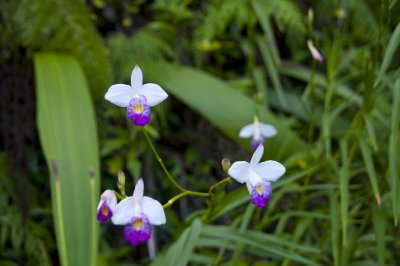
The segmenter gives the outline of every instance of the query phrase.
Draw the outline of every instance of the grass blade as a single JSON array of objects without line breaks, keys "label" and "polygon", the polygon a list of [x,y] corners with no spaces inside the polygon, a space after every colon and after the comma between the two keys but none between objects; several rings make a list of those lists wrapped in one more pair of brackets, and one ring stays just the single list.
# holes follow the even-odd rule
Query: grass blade
[{"label": "grass blade", "polygon": [[381,203],[381,199],[377,179],[378,181],[377,176],[374,165],[370,149],[369,148],[365,141],[361,138],[359,140],[361,151],[364,161],[368,175],[374,194],[378,207]]},{"label": "grass blade", "polygon": [[379,70],[375,85],[383,78],[383,76],[387,70],[391,62],[394,57],[395,52],[397,51],[400,44],[400,22],[396,27],[391,36],[384,55],[381,66]]},{"label": "grass blade", "polygon": [[400,115],[400,79],[397,79],[394,85],[394,96],[392,105],[391,128],[388,149],[389,171],[392,203],[393,207],[393,213],[395,225],[397,226],[400,213],[399,206],[398,208],[399,200],[398,190],[400,174],[399,163],[400,158],[399,151],[399,145]]}]

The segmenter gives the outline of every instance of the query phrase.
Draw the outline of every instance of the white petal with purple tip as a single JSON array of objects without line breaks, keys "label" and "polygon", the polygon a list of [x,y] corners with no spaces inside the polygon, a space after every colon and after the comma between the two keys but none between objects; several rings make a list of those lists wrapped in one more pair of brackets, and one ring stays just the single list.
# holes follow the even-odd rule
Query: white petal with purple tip
[{"label": "white petal with purple tip", "polygon": [[110,190],[107,190],[103,192],[100,198],[101,198],[97,208],[97,211],[99,211],[99,210],[105,201],[106,201],[109,208],[113,211],[117,204],[117,200],[114,191]]}]

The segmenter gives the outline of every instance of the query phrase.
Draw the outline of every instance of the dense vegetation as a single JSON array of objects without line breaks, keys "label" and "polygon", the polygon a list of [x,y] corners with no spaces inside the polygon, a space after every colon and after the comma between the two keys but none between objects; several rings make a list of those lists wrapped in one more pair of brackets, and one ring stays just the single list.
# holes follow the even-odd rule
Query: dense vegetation
[{"label": "dense vegetation", "polygon": [[[58,0],[12,0],[0,2],[0,81],[0,130],[0,265],[50,265],[67,264],[60,233],[60,223],[90,240],[97,252],[83,243],[76,247],[95,265],[153,264],[158,265],[395,265],[400,264],[400,148],[400,53],[400,23],[398,16],[400,5],[397,1],[346,0],[342,1],[246,0],[154,0],[98,0],[80,1]],[[93,220],[76,217],[60,218],[57,208],[66,199],[56,197],[57,185],[58,169],[70,169],[72,174],[82,163],[79,156],[95,160],[87,175],[95,180],[88,190],[70,202],[76,209],[93,208],[83,202],[109,188],[116,189],[117,173],[122,169],[127,176],[126,192],[130,195],[136,181],[142,176],[146,183],[145,193],[164,203],[179,193],[166,177],[140,128],[127,119],[125,111],[106,102],[103,97],[111,83],[129,83],[131,71],[136,64],[142,67],[145,81],[160,84],[169,95],[168,99],[152,110],[152,121],[146,128],[166,166],[179,184],[192,191],[208,191],[211,186],[226,177],[220,163],[223,158],[249,161],[252,152],[248,139],[240,139],[238,133],[243,126],[252,122],[255,114],[259,114],[261,121],[275,125],[278,135],[266,141],[264,158],[282,162],[288,172],[273,185],[273,194],[265,210],[250,204],[248,190],[237,182],[230,182],[216,188],[212,197],[183,197],[166,209],[167,224],[154,229],[156,233],[149,246],[144,244],[132,249],[122,237],[122,229],[107,223],[95,226],[95,213],[88,214]],[[56,62],[74,71],[59,75],[61,80],[78,84],[75,90],[66,88],[60,96],[47,94],[39,88],[52,72],[43,63],[53,60],[44,53],[71,55]],[[56,120],[67,113],[44,103],[47,96],[61,103],[75,97],[74,93],[85,96],[76,100],[75,118],[84,119],[77,135],[67,128],[75,122]],[[66,150],[59,149],[60,154],[72,154],[71,164],[63,165],[51,160],[50,149],[58,141],[65,144]],[[79,139],[79,146],[69,146],[69,140],[52,139],[52,131]],[[314,60],[307,46],[310,40],[324,57],[323,63]],[[81,90],[90,88],[90,98]],[[81,228],[94,228],[91,234]],[[65,241],[74,241],[72,234]],[[76,59],[83,71],[75,63]]]}]

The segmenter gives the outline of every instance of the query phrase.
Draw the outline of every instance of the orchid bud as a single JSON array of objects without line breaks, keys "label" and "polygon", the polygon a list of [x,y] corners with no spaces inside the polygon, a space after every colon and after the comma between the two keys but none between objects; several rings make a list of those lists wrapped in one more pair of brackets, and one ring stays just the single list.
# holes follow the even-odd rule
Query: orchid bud
[{"label": "orchid bud", "polygon": [[121,192],[124,196],[125,194],[125,178],[126,180],[124,172],[120,170],[118,173],[118,179],[117,184],[118,188]]},{"label": "orchid bud", "polygon": [[231,165],[231,163],[229,159],[228,158],[224,158],[221,162],[222,167],[224,172],[227,173]]}]

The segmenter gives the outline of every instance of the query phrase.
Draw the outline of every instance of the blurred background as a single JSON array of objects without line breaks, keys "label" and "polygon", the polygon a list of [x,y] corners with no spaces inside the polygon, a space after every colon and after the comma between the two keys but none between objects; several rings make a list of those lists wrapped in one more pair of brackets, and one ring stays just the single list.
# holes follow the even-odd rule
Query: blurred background
[{"label": "blurred background", "polygon": [[[399,1],[337,0],[311,1],[277,0],[91,0],[2,0],[0,7],[0,265],[349,265],[400,265],[400,165],[400,52]],[[166,101],[153,108],[148,131],[166,165],[179,184],[192,191],[208,191],[209,187],[226,177],[220,163],[223,158],[249,161],[252,154],[250,139],[239,139],[238,133],[243,126],[252,123],[257,112],[262,122],[275,125],[279,135],[266,140],[264,159],[277,160],[286,166],[287,172],[273,187],[272,197],[265,210],[250,205],[248,190],[235,181],[220,187],[212,198],[185,197],[166,209],[167,224],[154,229],[153,240],[132,249],[122,236],[122,228],[107,222],[99,225],[95,218],[100,193],[106,189],[117,189],[117,172],[123,169],[127,178],[127,194],[131,195],[136,179],[144,177],[145,194],[165,203],[179,192],[167,179],[139,128],[126,118],[126,110],[104,101],[104,95],[111,84],[130,84],[130,74],[136,64],[142,68],[145,82],[158,83],[169,95]],[[319,51],[324,60],[314,59],[306,42]]]}]

